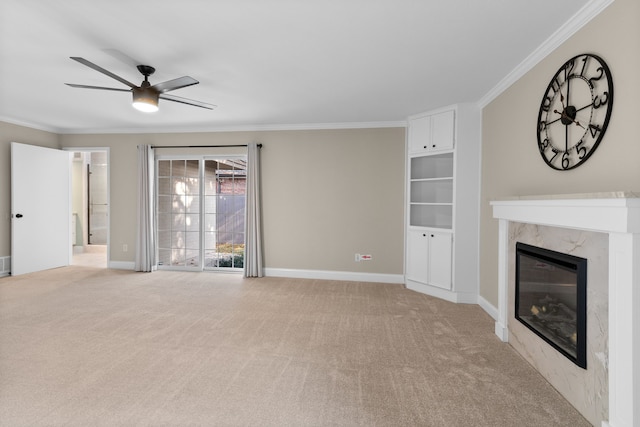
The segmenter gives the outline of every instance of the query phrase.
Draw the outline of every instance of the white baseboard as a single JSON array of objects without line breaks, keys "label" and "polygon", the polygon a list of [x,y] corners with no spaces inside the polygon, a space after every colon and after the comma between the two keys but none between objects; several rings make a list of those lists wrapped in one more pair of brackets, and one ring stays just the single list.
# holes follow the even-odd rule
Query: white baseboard
[{"label": "white baseboard", "polygon": [[286,269],[276,268],[265,268],[264,271],[266,277],[280,277],[306,279],[333,280],[367,282],[386,283],[401,284],[405,281],[403,275],[352,272],[335,271],[315,270]]},{"label": "white baseboard", "polygon": [[406,286],[408,289],[451,302],[455,303],[472,304],[477,304],[477,295],[473,293],[456,292],[434,286],[428,285],[410,280],[406,280]]},{"label": "white baseboard", "polygon": [[[334,280],[385,283],[402,284],[404,281],[404,275],[399,275],[349,272],[333,271],[311,270],[285,269],[273,268],[264,268],[265,276],[278,277],[308,279]],[[135,262],[117,261],[109,261],[109,268],[124,270],[135,270]]]},{"label": "white baseboard", "polygon": [[478,294],[477,301],[478,305],[486,312],[495,320],[497,321],[498,319],[498,309],[481,296],[479,295]]},{"label": "white baseboard", "polygon": [[135,266],[135,262],[117,261],[110,261],[109,264],[109,268],[123,270],[134,270]]}]

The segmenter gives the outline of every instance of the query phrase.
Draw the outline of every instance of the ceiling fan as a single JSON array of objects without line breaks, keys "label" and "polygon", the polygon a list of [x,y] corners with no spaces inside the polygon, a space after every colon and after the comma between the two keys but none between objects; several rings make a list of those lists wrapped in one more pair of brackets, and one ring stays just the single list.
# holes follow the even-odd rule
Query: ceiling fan
[{"label": "ceiling fan", "polygon": [[138,65],[137,69],[144,77],[144,81],[138,86],[111,72],[81,57],[70,57],[71,59],[91,68],[112,78],[130,87],[130,89],[115,88],[65,83],[69,86],[76,88],[80,88],[129,92],[133,93],[133,106],[137,109],[144,112],[154,112],[158,110],[158,103],[159,99],[176,102],[212,110],[217,106],[202,102],[167,94],[167,92],[200,83],[191,77],[185,76],[153,85],[152,87],[147,78],[155,72],[155,68],[147,65]]}]

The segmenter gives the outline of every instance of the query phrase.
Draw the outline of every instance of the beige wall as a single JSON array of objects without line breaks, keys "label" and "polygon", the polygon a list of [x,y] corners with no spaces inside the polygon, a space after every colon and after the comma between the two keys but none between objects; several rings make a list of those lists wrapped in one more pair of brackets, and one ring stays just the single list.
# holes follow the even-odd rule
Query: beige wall
[{"label": "beige wall", "polygon": [[[480,259],[480,295],[496,307],[498,302],[497,269],[498,234],[497,221],[493,219],[489,201],[515,195],[538,195],[629,190],[640,191],[640,133],[637,126],[640,116],[640,27],[640,3],[636,0],[616,0],[616,1],[492,102],[483,109],[483,130]],[[566,60],[580,53],[593,53],[602,57],[610,67],[614,83],[614,105],[608,130],[597,150],[586,163],[571,171],[554,171],[544,163],[537,148],[536,121],[542,95],[552,76]]]},{"label": "beige wall", "polygon": [[[111,261],[134,261],[136,198],[136,145],[143,143],[158,145],[191,145],[244,144],[253,141],[262,143],[263,207],[265,247],[265,265],[269,268],[345,271],[387,274],[403,274],[404,129],[400,128],[377,129],[285,131],[165,134],[130,134],[62,135],[60,145],[64,147],[110,147],[111,199]],[[354,263],[355,252],[373,254],[373,261]],[[188,152],[225,153],[243,153],[242,149],[194,150]],[[158,150],[158,154],[178,154],[180,149]],[[129,252],[122,252],[122,244],[128,244]]]},{"label": "beige wall", "polygon": [[12,142],[16,142],[52,148],[59,148],[59,135],[52,133],[33,129],[3,122],[0,122],[0,256],[9,256],[11,251],[10,247],[11,225],[10,215],[11,211],[10,201],[11,197],[10,187],[11,165],[11,151],[10,147]]},{"label": "beige wall", "polygon": [[[263,156],[266,267],[402,274],[403,230],[404,129],[388,129],[246,132],[227,133],[58,135],[0,122],[0,257],[10,253],[9,188],[9,142],[13,140],[52,147],[111,147],[111,261],[132,261],[134,244],[136,145],[142,143],[161,144],[243,144],[252,140],[264,143]],[[483,112],[483,132],[480,252],[480,295],[497,307],[497,223],[492,217],[489,201],[515,195],[548,194],[619,190],[640,191],[640,137],[636,127],[640,111],[640,81],[638,77],[640,44],[640,3],[635,0],[616,0],[613,4],[487,106]],[[599,54],[608,62],[614,78],[615,100],[609,129],[596,153],[583,165],[573,171],[561,172],[550,169],[542,160],[537,150],[536,119],[540,100],[550,78],[568,58],[583,52]],[[374,262],[353,263],[354,252],[373,254]],[[121,252],[124,243],[130,247],[129,253]]]}]

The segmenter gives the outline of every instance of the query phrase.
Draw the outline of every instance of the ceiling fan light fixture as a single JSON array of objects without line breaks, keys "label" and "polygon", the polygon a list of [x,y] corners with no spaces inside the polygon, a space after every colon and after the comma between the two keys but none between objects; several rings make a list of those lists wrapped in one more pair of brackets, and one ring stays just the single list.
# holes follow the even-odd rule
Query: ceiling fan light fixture
[{"label": "ceiling fan light fixture", "polygon": [[140,111],[148,113],[155,112],[159,110],[158,105],[159,93],[155,91],[145,87],[138,88],[132,88],[133,96],[133,107]]}]

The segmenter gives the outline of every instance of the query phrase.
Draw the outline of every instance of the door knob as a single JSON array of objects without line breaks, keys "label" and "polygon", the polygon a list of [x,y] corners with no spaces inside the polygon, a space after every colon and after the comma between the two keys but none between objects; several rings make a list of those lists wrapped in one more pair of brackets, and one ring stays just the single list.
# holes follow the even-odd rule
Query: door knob
[{"label": "door knob", "polygon": [[21,218],[24,216],[21,214],[16,214],[16,218]]}]

